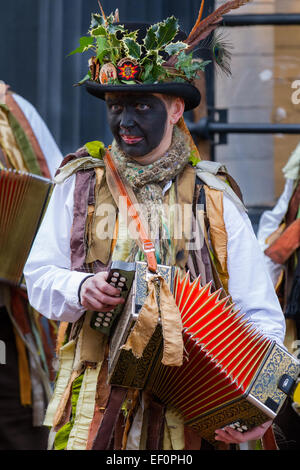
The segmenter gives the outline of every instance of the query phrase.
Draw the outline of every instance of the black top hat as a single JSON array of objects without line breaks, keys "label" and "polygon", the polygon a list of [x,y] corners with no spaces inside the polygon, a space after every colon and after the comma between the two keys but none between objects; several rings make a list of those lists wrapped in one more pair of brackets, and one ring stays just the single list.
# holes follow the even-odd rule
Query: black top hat
[{"label": "black top hat", "polygon": [[89,35],[80,39],[80,47],[71,53],[84,52],[93,48],[94,53],[89,62],[90,69],[88,74],[79,84],[84,84],[89,93],[104,100],[106,92],[160,93],[182,97],[185,102],[185,110],[194,109],[200,102],[201,96],[199,91],[194,84],[199,72],[204,70],[209,61],[193,58],[193,52],[194,48],[210,50],[209,58],[215,61],[226,73],[230,72],[229,62],[230,56],[224,45],[214,39],[208,43],[207,38],[217,27],[226,13],[247,3],[252,0],[230,0],[216,10],[204,19],[202,17],[205,0],[201,0],[200,10],[196,23],[187,37],[179,28],[178,21],[174,16],[154,25],[135,23],[124,24],[119,22],[118,11],[106,16],[99,1],[101,13],[93,14]]}]

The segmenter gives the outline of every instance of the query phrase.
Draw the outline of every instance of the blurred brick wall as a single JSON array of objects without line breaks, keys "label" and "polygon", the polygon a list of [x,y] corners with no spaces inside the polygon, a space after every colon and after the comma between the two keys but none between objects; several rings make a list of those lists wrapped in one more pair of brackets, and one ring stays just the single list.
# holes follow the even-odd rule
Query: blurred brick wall
[{"label": "blurred brick wall", "polygon": [[[259,122],[263,123],[274,122],[300,122],[300,105],[296,106],[292,104],[292,82],[300,78],[300,27],[291,27],[256,26],[252,27],[242,27],[224,28],[224,34],[233,46],[232,69],[232,78],[227,78],[217,73],[216,82],[216,100],[215,104],[217,108],[229,108],[229,122]],[[235,177],[242,189],[247,206],[272,206],[282,191],[284,182],[281,170],[299,140],[300,136],[264,135],[248,135],[229,135],[228,145],[217,146],[216,160],[224,162],[231,174]],[[291,12],[300,12],[300,0],[256,0],[238,9],[233,14]],[[218,0],[217,5],[225,3]]]},{"label": "blurred brick wall", "polygon": [[[291,26],[289,27],[276,27],[274,33],[274,102],[272,118],[273,122],[282,123],[300,123],[300,104],[293,104],[292,99],[292,95],[296,90],[291,87],[296,80],[300,80],[300,26]],[[278,197],[282,191],[284,183],[282,169],[291,153],[300,141],[300,135],[278,135],[274,137],[274,167],[275,189],[275,196]],[[275,3],[276,12],[295,13],[300,13],[300,0],[276,0]]]}]

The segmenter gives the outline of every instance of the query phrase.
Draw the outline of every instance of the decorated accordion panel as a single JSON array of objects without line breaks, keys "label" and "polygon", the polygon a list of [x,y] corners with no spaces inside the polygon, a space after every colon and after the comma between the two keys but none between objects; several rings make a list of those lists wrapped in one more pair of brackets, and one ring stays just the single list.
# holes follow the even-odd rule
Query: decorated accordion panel
[{"label": "decorated accordion panel", "polygon": [[[147,278],[148,274],[147,263],[143,262],[136,262],[136,270],[133,285],[125,306],[111,339],[108,364],[109,370],[109,382],[113,385],[123,386],[123,387],[143,389],[145,386],[149,375],[153,369],[158,358],[162,342],[161,324],[158,324],[156,329],[144,351],[142,358],[136,358],[131,351],[121,349],[125,343],[137,319],[142,306],[147,298],[148,292],[148,287]],[[157,269],[159,274],[164,277],[171,290],[173,290],[175,268],[162,265],[158,265]]]},{"label": "decorated accordion panel", "polygon": [[214,443],[214,431],[226,425],[230,425],[243,432],[268,420],[275,417],[286,399],[289,387],[296,381],[300,371],[299,363],[295,358],[255,329],[252,324],[236,311],[228,298],[220,298],[221,291],[211,293],[210,284],[201,287],[199,278],[191,283],[188,274],[182,278],[176,272],[173,292],[182,317],[185,354],[183,365],[179,367],[168,367],[161,364],[160,357],[156,362],[147,386],[162,403],[170,405],[182,413],[186,424],[191,426],[210,442]]},{"label": "decorated accordion panel", "polygon": [[5,169],[0,171],[0,238],[1,242],[0,249],[0,279],[7,282],[17,285],[21,282],[23,274],[23,269],[47,202],[52,184],[50,180],[30,174]]}]

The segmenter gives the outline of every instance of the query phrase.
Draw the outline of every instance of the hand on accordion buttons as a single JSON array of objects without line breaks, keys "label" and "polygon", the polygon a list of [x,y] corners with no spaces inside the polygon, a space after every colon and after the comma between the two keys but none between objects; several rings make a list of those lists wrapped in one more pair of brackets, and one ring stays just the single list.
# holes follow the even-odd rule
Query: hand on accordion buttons
[{"label": "hand on accordion buttons", "polygon": [[272,425],[272,420],[266,422],[261,425],[254,428],[249,431],[243,433],[239,431],[233,429],[229,426],[224,427],[223,429],[219,429],[215,431],[215,440],[224,442],[228,444],[238,444],[249,441],[253,440],[257,440],[263,437],[268,428]]},{"label": "hand on accordion buttons", "polygon": [[82,306],[89,310],[97,311],[102,312],[106,312],[110,311],[119,304],[124,303],[124,299],[120,297],[120,293],[118,289],[110,285],[106,281],[108,274],[107,272],[100,272],[92,276],[87,278],[83,283],[81,287],[80,294],[80,301]]}]

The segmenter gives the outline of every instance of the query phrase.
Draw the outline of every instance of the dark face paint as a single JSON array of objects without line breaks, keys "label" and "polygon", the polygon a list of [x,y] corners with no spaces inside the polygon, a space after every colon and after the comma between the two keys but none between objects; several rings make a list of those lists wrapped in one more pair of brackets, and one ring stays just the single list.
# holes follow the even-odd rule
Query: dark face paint
[{"label": "dark face paint", "polygon": [[156,96],[150,94],[146,95],[130,93],[131,94],[119,94],[110,94],[106,99],[108,120],[111,131],[119,146],[124,152],[131,157],[142,157],[152,152],[161,142],[164,137],[168,113],[164,102]]}]

